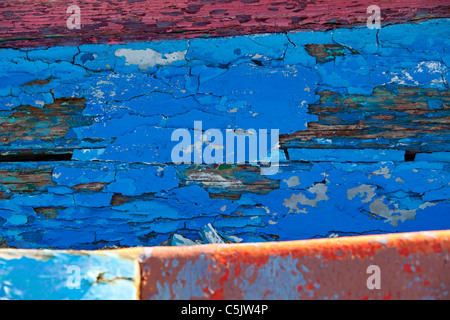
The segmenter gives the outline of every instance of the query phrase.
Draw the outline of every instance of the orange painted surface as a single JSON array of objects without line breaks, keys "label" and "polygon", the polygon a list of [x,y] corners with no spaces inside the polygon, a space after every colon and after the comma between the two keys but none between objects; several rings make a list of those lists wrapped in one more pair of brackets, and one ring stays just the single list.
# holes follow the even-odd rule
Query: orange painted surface
[{"label": "orange painted surface", "polygon": [[[140,257],[141,263],[141,299],[445,299],[449,299],[450,278],[449,265],[450,231],[427,232],[379,235],[271,243],[230,245],[207,245],[188,247],[157,247],[144,249]],[[372,265],[379,266],[379,273],[367,269]],[[380,289],[369,289],[368,284],[379,284]]]}]

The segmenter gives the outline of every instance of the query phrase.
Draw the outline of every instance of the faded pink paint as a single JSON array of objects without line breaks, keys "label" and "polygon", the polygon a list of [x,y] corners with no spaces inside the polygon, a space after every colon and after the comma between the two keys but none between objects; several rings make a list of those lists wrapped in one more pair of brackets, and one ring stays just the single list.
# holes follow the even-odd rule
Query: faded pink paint
[{"label": "faded pink paint", "polygon": [[[317,299],[449,299],[450,277],[448,266],[450,258],[450,231],[441,231],[365,236],[272,243],[231,245],[211,245],[187,247],[155,247],[141,257],[141,299]],[[371,265],[378,265],[381,271],[381,289],[368,290],[367,279],[372,275],[367,273],[367,268]]]},{"label": "faded pink paint", "polygon": [[[324,0],[309,1],[287,0],[282,2],[267,0],[212,1],[208,0],[178,0],[104,1],[92,0],[72,1],[36,0],[30,1],[13,0],[0,2],[0,41],[0,47],[28,47],[62,45],[76,45],[86,43],[110,43],[164,39],[192,38],[204,35],[215,36],[225,36],[254,33],[277,32],[300,29],[326,29],[366,24],[368,15],[365,10],[371,5],[376,4],[381,7],[382,23],[399,23],[424,19],[448,17],[449,13],[450,0],[401,0],[379,1],[375,3],[371,0],[344,0],[340,1]],[[71,15],[65,12],[69,6],[76,4],[81,8],[81,30],[69,30],[66,26],[66,20]]]}]

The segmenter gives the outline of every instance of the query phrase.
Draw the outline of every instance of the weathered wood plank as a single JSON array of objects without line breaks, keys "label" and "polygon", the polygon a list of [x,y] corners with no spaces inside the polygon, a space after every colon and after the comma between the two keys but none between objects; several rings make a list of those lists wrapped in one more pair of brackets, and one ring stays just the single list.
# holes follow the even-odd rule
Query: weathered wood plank
[{"label": "weathered wood plank", "polygon": [[99,251],[68,251],[0,249],[0,298],[5,299],[77,299],[211,299],[329,299],[333,300],[356,299],[448,299],[449,276],[446,267],[449,248],[449,231],[429,231],[394,235],[379,235],[259,244],[194,246],[178,248],[161,247]]},{"label": "weathered wood plank", "polygon": [[[195,246],[178,248],[167,248],[159,247],[146,249],[141,256],[141,299],[179,299],[274,300],[281,299],[292,300],[299,299],[342,300],[353,299],[398,300],[447,299],[450,282],[447,265],[450,243],[449,231],[437,231],[406,234],[367,236],[260,244]],[[369,284],[377,285],[371,291]]]},{"label": "weathered wood plank", "polygon": [[[81,12],[81,28],[69,30],[66,23],[72,12],[67,13],[67,9],[75,3],[66,0],[52,1],[25,1],[15,0],[0,2],[0,31],[1,47],[33,47],[63,45],[76,45],[90,43],[110,43],[167,39],[189,38],[203,36],[232,36],[244,34],[283,32],[296,29],[326,29],[361,25],[365,25],[369,16],[365,10],[374,3],[368,0],[344,1],[319,0],[315,1],[301,1],[287,0],[279,3],[269,0],[243,1],[166,1],[160,0],[122,1],[118,0],[98,3],[92,0],[83,0],[76,3]],[[382,24],[414,21],[435,18],[448,17],[449,0],[416,0],[412,1],[398,0],[381,2]]]},{"label": "weathered wood plank", "polygon": [[[322,32],[296,32],[287,36],[282,34],[238,37],[226,39],[201,39],[121,45],[94,45],[78,47],[20,50],[4,49],[0,54],[2,65],[0,89],[0,150],[3,156],[34,154],[74,154],[74,160],[108,160],[169,163],[171,150],[175,143],[157,151],[156,146],[170,144],[170,136],[175,128],[192,128],[195,120],[203,122],[203,129],[280,129],[280,148],[351,148],[392,149],[419,152],[436,152],[449,149],[449,129],[448,53],[444,50],[448,44],[449,21],[444,19],[409,25],[384,26],[380,31],[361,28]],[[333,48],[338,51],[330,60],[317,63],[311,46]],[[433,33],[429,46],[421,43],[421,38]],[[154,54],[176,56],[175,60],[155,58]],[[353,40],[358,34],[362,40]]]},{"label": "weathered wood plank", "polygon": [[346,150],[334,150],[333,154],[313,162],[293,162],[281,165],[278,175],[262,176],[257,167],[232,165],[224,166],[153,165],[98,162],[64,162],[3,164],[0,181],[3,196],[0,200],[0,232],[3,247],[97,249],[108,247],[153,246],[170,242],[174,232],[194,241],[200,239],[199,231],[210,223],[222,237],[234,237],[235,241],[250,242],[305,239],[321,237],[443,229],[450,228],[449,177],[450,164],[446,162],[403,161],[360,162]]},{"label": "weathered wood plank", "polygon": [[[339,94],[329,91],[319,92],[321,103],[309,105],[310,114],[317,115],[319,121],[308,123],[308,129],[291,134],[281,135],[281,146],[285,148],[299,147],[329,149],[342,148],[391,148],[401,150],[408,150],[432,152],[443,150],[449,150],[450,111],[449,106],[450,98],[448,89],[444,91],[414,87],[383,86],[375,88],[373,95],[350,94]],[[409,143],[403,143],[407,138]],[[435,100],[437,107],[432,104]]]},{"label": "weathered wood plank", "polygon": [[27,150],[29,155],[44,153],[52,154],[72,152],[73,148],[80,147],[83,141],[78,141],[76,137],[66,137],[70,129],[87,125],[91,125],[93,121],[92,117],[86,117],[82,115],[83,110],[85,107],[85,100],[74,98],[60,98],[51,103],[45,104],[41,107],[22,105],[14,108],[7,113],[7,116],[0,117],[1,136],[0,149],[3,157],[18,155],[18,156],[27,157]]}]

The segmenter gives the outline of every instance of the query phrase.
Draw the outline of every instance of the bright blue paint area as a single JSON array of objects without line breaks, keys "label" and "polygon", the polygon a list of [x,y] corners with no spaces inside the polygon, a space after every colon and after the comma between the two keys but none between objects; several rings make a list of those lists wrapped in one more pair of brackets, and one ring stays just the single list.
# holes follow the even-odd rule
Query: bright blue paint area
[{"label": "bright blue paint area", "polygon": [[84,127],[72,129],[76,136],[82,136],[88,138],[113,138],[127,133],[131,131],[140,126],[155,126],[159,124],[162,120],[162,116],[147,117],[143,117],[127,114],[126,113],[123,117],[112,119],[108,117],[97,117],[98,121],[93,125],[89,127]]},{"label": "bright blue paint area", "polygon": [[231,62],[236,62],[240,60],[257,59],[262,59],[258,56],[269,57],[274,59],[283,57],[283,52],[288,43],[286,37],[276,34],[271,35],[253,35],[228,38],[195,39],[190,41],[190,47],[186,58],[194,64],[217,65],[215,66],[225,65]]},{"label": "bright blue paint area", "polygon": [[137,200],[130,203],[123,204],[112,209],[122,211],[128,211],[135,215],[136,215],[136,219],[140,219],[139,215],[141,215],[143,219],[149,221],[160,218],[166,218],[175,219],[179,218],[182,214],[182,212],[180,212],[173,207],[168,205],[161,201],[149,201]]},{"label": "bright blue paint area", "polygon": [[[249,64],[240,64],[235,67],[230,68],[227,72],[219,75],[206,82],[200,82],[199,91],[203,93],[211,93],[218,96],[223,96],[232,91],[227,102],[241,100],[246,102],[242,111],[237,114],[237,128],[243,128],[264,129],[279,128],[281,133],[292,132],[305,129],[307,122],[316,120],[316,117],[307,114],[306,104],[313,102],[316,97],[312,88],[316,87],[318,79],[316,74],[309,69],[297,66],[281,68],[261,67]],[[285,114],[289,113],[292,117],[291,121],[286,121]],[[292,91],[292,87],[300,89]],[[311,87],[310,91],[303,90]],[[284,112],[276,112],[277,109]]]},{"label": "bright blue paint area", "polygon": [[372,149],[330,149],[287,149],[290,159],[290,160],[299,161],[317,161],[356,162],[366,162],[389,161],[404,161],[404,152],[405,151]]},{"label": "bright blue paint area", "polygon": [[33,195],[25,194],[17,194],[12,197],[12,202],[20,206],[29,207],[38,207],[53,206],[56,204],[62,206],[69,206],[73,204],[73,196],[70,194],[65,194],[61,195],[57,194],[46,193],[46,194]]},{"label": "bright blue paint area", "polygon": [[418,161],[436,161],[441,162],[439,161],[446,162],[450,162],[450,152],[433,152],[433,153],[426,154],[428,153],[420,153],[416,154],[416,156],[415,160]]},{"label": "bright blue paint area", "polygon": [[62,186],[57,186],[55,187],[49,187],[48,190],[49,193],[60,194],[66,194],[75,192],[71,188]]},{"label": "bright blue paint area", "polygon": [[[105,152],[97,157],[102,160],[110,160],[126,162],[164,163],[171,163],[171,150],[166,147],[167,143],[171,141],[172,129],[161,128],[155,127],[143,126],[135,129],[132,133],[128,133],[117,138],[114,143],[107,146]],[[123,152],[122,148],[126,148],[128,152]]]},{"label": "bright blue paint area", "polygon": [[99,193],[89,192],[85,192],[83,193],[78,193],[74,194],[74,202],[76,206],[97,207],[104,207],[108,206],[111,202],[112,197],[113,193]]},{"label": "bright blue paint area", "polygon": [[40,60],[46,62],[67,61],[72,62],[74,55],[78,54],[79,51],[77,47],[50,47],[50,48],[38,50],[27,50],[26,54],[30,60]]},{"label": "bright blue paint area", "polygon": [[166,191],[178,187],[179,181],[176,175],[176,170],[172,167],[162,167],[156,166],[152,167],[144,166],[135,166],[135,168],[127,168],[126,170],[122,170],[116,173],[115,181],[106,187],[107,191],[133,196],[151,192]]},{"label": "bright blue paint area", "polygon": [[67,186],[72,187],[79,184],[87,183],[95,181],[96,182],[110,183],[110,182],[114,181],[114,166],[110,164],[106,163],[99,164],[93,163],[87,167],[80,167],[60,166],[54,169],[52,176],[52,180],[59,185]]}]

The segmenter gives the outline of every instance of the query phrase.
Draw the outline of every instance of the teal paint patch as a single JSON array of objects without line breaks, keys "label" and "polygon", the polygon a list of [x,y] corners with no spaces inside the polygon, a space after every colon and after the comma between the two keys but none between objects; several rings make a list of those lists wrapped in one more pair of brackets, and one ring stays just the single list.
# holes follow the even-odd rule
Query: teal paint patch
[{"label": "teal paint patch", "polygon": [[117,254],[104,252],[81,253],[45,250],[39,251],[21,251],[3,248],[0,252],[0,299],[39,300],[95,300],[99,299],[104,300],[132,300],[137,299],[138,263],[132,259],[121,257]]}]

